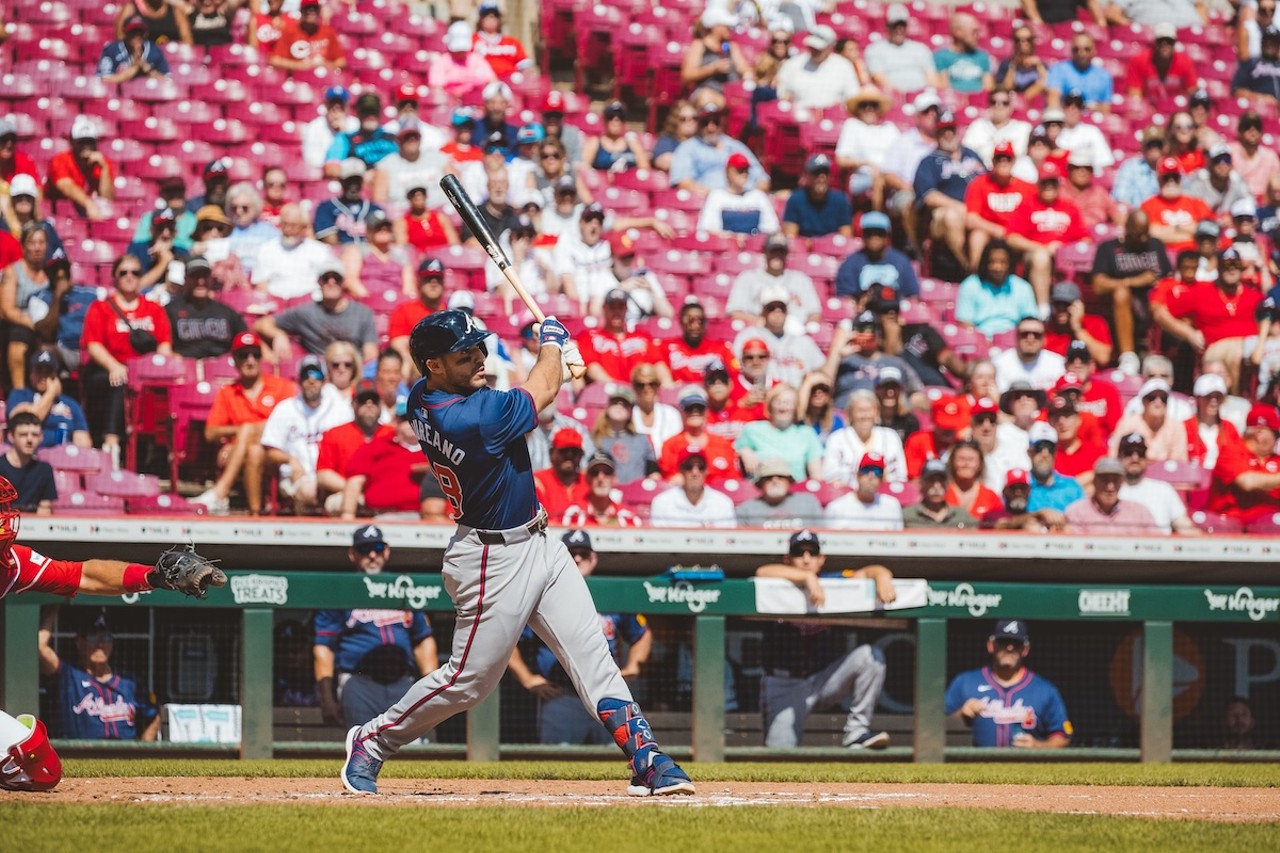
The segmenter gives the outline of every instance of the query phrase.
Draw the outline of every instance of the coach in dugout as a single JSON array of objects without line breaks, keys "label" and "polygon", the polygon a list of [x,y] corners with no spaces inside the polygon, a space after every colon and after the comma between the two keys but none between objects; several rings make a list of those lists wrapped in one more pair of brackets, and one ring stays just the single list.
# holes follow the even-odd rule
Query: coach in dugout
[{"label": "coach in dugout", "polygon": [[962,673],[953,680],[946,693],[945,708],[947,714],[962,721],[973,730],[973,745],[980,747],[1013,747],[1027,749],[1052,749],[1068,746],[1073,731],[1063,700],[1054,685],[1025,666],[1025,660],[1030,651],[1029,633],[1024,620],[999,620],[987,642],[987,649],[992,659],[988,666]]},{"label": "coach in dugout", "polygon": [[[357,726],[377,716],[385,708],[399,700],[421,675],[434,671],[438,666],[437,646],[430,624],[420,611],[372,609],[320,610],[315,617],[314,667],[323,720],[330,725]],[[348,557],[354,569],[366,575],[379,575],[389,563],[391,551],[378,525],[365,525],[355,531]]]}]

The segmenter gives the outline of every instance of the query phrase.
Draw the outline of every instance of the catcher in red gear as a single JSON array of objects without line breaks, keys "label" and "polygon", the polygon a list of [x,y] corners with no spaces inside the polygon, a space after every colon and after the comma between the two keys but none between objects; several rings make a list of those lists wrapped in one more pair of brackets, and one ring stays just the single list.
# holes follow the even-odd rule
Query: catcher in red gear
[{"label": "catcher in red gear", "polygon": [[[16,508],[17,492],[7,479],[0,477],[0,597],[32,591],[72,597],[77,594],[112,595],[167,589],[203,598],[209,586],[224,586],[227,581],[226,575],[211,562],[197,554],[192,547],[170,549],[162,554],[154,566],[111,560],[65,561],[48,558],[26,546],[16,544],[21,517]],[[48,740],[44,725],[29,714],[14,718],[0,710],[0,788],[24,791],[47,791],[56,786],[61,778],[61,763]]]}]

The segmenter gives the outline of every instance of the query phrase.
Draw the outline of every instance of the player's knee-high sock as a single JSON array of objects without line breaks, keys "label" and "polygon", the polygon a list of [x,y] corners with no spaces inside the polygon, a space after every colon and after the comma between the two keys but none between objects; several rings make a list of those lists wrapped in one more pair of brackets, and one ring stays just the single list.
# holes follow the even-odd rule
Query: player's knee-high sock
[{"label": "player's knee-high sock", "polygon": [[598,717],[627,757],[633,775],[643,778],[652,765],[655,757],[658,753],[658,746],[653,736],[650,726],[637,703],[616,699],[603,699],[597,704]]}]

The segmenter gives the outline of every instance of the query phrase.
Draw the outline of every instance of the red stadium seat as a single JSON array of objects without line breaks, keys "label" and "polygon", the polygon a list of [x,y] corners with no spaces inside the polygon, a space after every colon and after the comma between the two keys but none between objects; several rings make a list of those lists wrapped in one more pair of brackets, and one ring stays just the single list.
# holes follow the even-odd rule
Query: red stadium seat
[{"label": "red stadium seat", "polygon": [[97,494],[123,498],[156,497],[160,492],[159,480],[152,475],[138,474],[128,471],[113,471],[111,472],[85,476],[86,489]]},{"label": "red stadium seat", "polygon": [[1239,534],[1244,532],[1244,525],[1240,520],[1220,514],[1197,510],[1190,514],[1191,520],[1204,532],[1214,534]]},{"label": "red stadium seat", "polygon": [[89,448],[81,448],[74,445],[61,445],[43,449],[39,453],[39,458],[48,463],[56,470],[78,472],[83,474],[96,473],[110,469],[110,457],[100,450]]},{"label": "red stadium seat", "polygon": [[102,517],[123,515],[125,511],[125,503],[122,498],[91,493],[83,491],[76,491],[65,494],[60,493],[58,499],[54,501],[52,507],[55,515]]},{"label": "red stadium seat", "polygon": [[128,497],[125,501],[127,512],[132,515],[171,516],[203,516],[208,512],[205,506],[176,495],[166,493],[150,496]]}]

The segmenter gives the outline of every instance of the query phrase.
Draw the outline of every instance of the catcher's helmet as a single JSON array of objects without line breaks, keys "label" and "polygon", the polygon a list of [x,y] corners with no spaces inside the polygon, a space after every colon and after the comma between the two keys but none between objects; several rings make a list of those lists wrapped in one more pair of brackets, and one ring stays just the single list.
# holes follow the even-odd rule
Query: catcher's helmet
[{"label": "catcher's helmet", "polygon": [[18,496],[16,490],[6,478],[0,476],[0,555],[7,553],[10,546],[15,542],[18,535],[21,517],[16,507]]},{"label": "catcher's helmet", "polygon": [[410,354],[420,373],[425,376],[428,372],[425,365],[427,360],[447,353],[464,351],[476,346],[482,346],[488,332],[480,328],[470,314],[456,309],[433,313],[419,322],[412,331],[409,341]]}]

